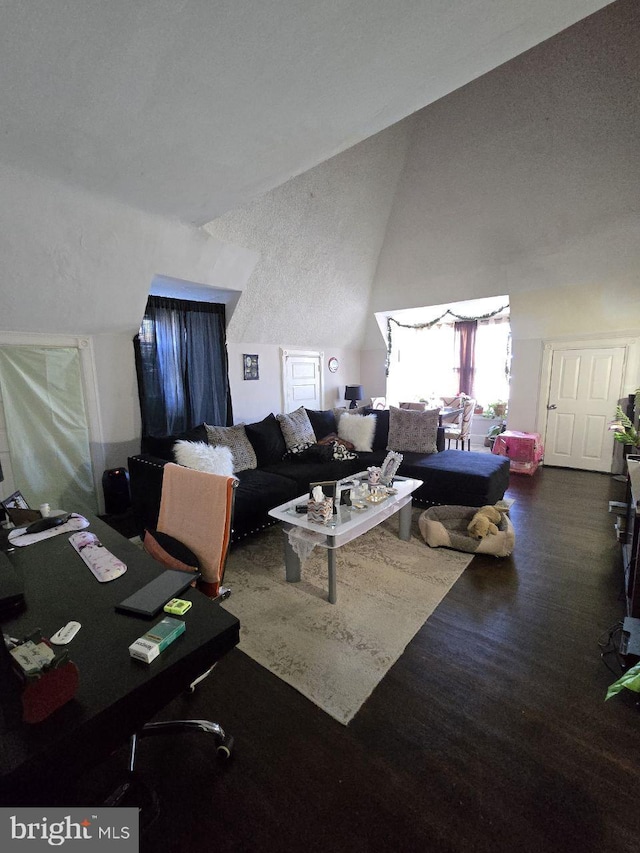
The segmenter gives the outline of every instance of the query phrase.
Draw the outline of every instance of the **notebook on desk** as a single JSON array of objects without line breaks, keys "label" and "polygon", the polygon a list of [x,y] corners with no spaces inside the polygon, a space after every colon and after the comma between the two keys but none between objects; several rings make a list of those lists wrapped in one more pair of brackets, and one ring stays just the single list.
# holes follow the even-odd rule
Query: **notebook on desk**
[{"label": "notebook on desk", "polygon": [[176,570],[166,570],[115,607],[116,611],[142,616],[152,617],[156,615],[170,599],[176,597],[201,576],[199,572],[194,573]]}]

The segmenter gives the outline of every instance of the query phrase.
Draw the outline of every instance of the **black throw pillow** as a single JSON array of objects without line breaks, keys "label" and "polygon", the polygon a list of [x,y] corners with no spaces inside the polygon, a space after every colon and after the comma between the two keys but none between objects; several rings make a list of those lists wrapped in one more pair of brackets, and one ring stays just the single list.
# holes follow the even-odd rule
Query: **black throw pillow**
[{"label": "black throw pillow", "polygon": [[141,440],[141,453],[147,453],[161,459],[168,461],[175,462],[175,458],[173,452],[173,445],[179,440],[208,443],[207,433],[204,424],[200,424],[180,434],[160,437],[143,436]]},{"label": "black throw pillow", "polygon": [[280,463],[287,451],[284,438],[278,422],[272,413],[259,422],[245,425],[246,434],[255,451],[258,468]]},{"label": "black throw pillow", "polygon": [[378,410],[371,408],[367,408],[365,414],[374,414],[376,417],[376,423],[372,448],[372,451],[386,450],[388,442],[389,422],[390,411],[388,409],[384,410]]},{"label": "black throw pillow", "polygon": [[317,440],[319,440],[332,433],[337,433],[337,426],[335,416],[333,410],[326,410],[322,411],[305,409],[309,418],[312,427]]}]

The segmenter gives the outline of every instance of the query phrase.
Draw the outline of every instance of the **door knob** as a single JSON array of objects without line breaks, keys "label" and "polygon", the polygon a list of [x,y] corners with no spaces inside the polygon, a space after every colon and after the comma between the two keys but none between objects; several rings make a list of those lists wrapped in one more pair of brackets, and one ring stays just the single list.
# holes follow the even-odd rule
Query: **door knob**
[{"label": "door knob", "polygon": [[553,410],[557,409],[557,405],[555,404],[551,404],[547,406],[548,411],[549,410]]}]

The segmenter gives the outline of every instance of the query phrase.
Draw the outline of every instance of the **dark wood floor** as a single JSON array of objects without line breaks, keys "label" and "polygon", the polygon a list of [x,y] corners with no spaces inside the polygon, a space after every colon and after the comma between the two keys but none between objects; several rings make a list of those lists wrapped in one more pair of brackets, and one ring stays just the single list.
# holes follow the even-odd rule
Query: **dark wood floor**
[{"label": "dark wood floor", "polygon": [[547,468],[532,477],[513,475],[508,495],[516,499],[512,514],[518,542],[512,559],[476,558],[347,728],[338,723],[236,649],[226,657],[193,697],[180,697],[161,716],[215,718],[236,736],[236,753],[229,765],[219,764],[205,737],[193,734],[141,743],[139,770],[160,794],[160,814],[143,833],[142,851],[450,851],[506,853],[537,851],[615,852],[640,850],[640,713],[629,691],[605,703],[605,691],[614,678],[600,658],[599,637],[624,616],[619,555],[607,501],[623,499],[623,485],[607,475]]}]

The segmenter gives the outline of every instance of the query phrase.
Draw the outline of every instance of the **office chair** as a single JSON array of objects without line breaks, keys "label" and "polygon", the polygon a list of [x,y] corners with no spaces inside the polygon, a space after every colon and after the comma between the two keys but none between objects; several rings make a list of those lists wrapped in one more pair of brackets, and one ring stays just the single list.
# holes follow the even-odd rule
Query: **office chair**
[{"label": "office chair", "polygon": [[459,414],[457,423],[451,424],[444,424],[445,428],[445,438],[448,440],[447,447],[450,447],[451,440],[455,440],[456,450],[460,441],[463,451],[467,442],[467,450],[470,450],[470,435],[472,419],[476,403],[475,399],[464,399],[463,404],[463,411]]},{"label": "office chair", "polygon": [[[151,556],[167,568],[202,573],[195,584],[207,597],[222,601],[229,596],[229,590],[221,586],[230,544],[237,479],[194,470],[168,462],[164,467],[160,509],[156,531],[144,530],[143,547]],[[106,805],[116,805],[123,799],[133,780],[138,742],[141,738],[191,730],[215,735],[217,755],[222,758],[230,758],[234,739],[216,722],[194,719],[162,721],[145,724],[140,731],[131,735],[128,765],[128,780],[109,797]],[[188,692],[193,692],[198,684],[213,671],[215,664],[191,683]]]}]

